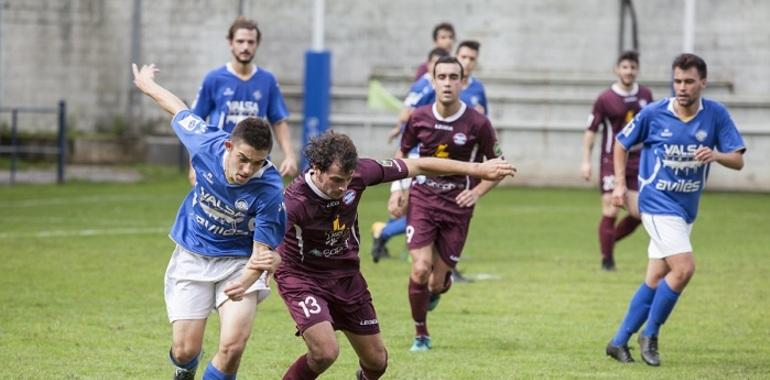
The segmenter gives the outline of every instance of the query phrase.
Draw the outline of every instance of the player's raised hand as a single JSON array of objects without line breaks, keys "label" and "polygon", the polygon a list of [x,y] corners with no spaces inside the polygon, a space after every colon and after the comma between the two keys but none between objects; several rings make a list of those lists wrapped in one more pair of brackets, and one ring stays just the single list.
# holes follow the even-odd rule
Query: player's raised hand
[{"label": "player's raised hand", "polygon": [[495,158],[479,164],[474,176],[482,179],[496,181],[501,180],[507,176],[513,177],[517,172],[516,168],[510,163],[500,158]]},{"label": "player's raised hand", "polygon": [[279,173],[280,171],[281,176],[287,177],[292,177],[296,176],[298,172],[297,165],[297,159],[292,156],[284,158],[280,166]]},{"label": "player's raised hand", "polygon": [[134,78],[134,83],[138,89],[139,89],[143,92],[147,93],[151,86],[155,84],[154,77],[155,73],[160,70],[153,64],[147,65],[143,65],[140,69],[136,63],[132,63],[132,70]]}]

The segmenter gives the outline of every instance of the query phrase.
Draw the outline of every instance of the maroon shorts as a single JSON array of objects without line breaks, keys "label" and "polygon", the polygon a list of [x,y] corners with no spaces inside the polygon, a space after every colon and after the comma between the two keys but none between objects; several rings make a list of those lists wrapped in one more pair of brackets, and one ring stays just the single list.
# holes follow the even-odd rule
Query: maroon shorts
[{"label": "maroon shorts", "polygon": [[449,267],[454,268],[459,261],[467,236],[472,215],[462,213],[458,214],[434,207],[427,207],[420,202],[410,202],[407,214],[406,238],[409,249],[418,249],[433,243],[440,257]]},{"label": "maroon shorts", "polygon": [[[614,165],[611,158],[602,158],[600,167],[599,186],[601,193],[611,193],[614,188]],[[639,190],[638,181],[638,167],[627,166],[626,171],[626,185],[628,190],[637,191]]]},{"label": "maroon shorts", "polygon": [[329,321],[335,330],[344,330],[360,335],[370,335],[380,333],[379,324],[367,284],[361,273],[337,279],[327,279],[283,271],[275,273],[275,280],[278,286],[279,294],[287,306],[291,315],[295,322],[300,335],[311,326],[324,321]]}]

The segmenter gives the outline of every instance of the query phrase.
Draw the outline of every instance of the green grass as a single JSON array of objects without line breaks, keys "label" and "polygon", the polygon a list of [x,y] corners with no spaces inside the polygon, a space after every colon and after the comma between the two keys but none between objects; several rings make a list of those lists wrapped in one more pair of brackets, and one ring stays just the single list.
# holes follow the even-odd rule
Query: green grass
[{"label": "green grass", "polygon": [[[617,273],[601,272],[595,233],[599,215],[599,197],[595,191],[503,188],[491,192],[477,209],[461,268],[468,274],[489,274],[495,278],[470,284],[456,284],[428,317],[435,349],[425,354],[408,353],[413,331],[407,299],[408,263],[399,259],[404,238],[394,239],[388,247],[396,258],[373,264],[369,257],[370,239],[363,238],[362,268],[373,294],[390,360],[386,378],[394,379],[687,378],[770,378],[770,275],[770,194],[705,194],[693,236],[697,266],[696,274],[663,330],[660,342],[663,366],[655,369],[639,364],[624,367],[603,356],[604,346],[614,332],[646,268],[646,235],[642,228],[616,247]],[[0,361],[6,379],[169,379],[171,370],[166,358],[171,336],[162,294],[163,275],[173,245],[165,235],[188,188],[182,175],[155,175],[151,181],[132,185],[71,183],[63,186],[0,186]],[[243,379],[277,379],[305,348],[276,293],[261,305],[239,375]],[[360,227],[365,233],[372,222],[385,217],[386,185],[368,190],[360,209]],[[341,356],[324,377],[330,379],[352,379],[358,359],[340,334]],[[206,362],[216,350],[217,317],[212,315],[205,342]]]}]

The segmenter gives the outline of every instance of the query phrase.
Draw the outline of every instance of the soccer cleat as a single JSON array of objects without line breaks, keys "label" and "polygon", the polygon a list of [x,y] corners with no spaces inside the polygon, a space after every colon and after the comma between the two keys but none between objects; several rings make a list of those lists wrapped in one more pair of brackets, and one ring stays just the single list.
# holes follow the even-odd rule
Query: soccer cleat
[{"label": "soccer cleat", "polygon": [[194,380],[197,368],[196,368],[189,370],[181,368],[176,368],[175,371],[173,379],[176,380]]},{"label": "soccer cleat", "polygon": [[381,258],[391,257],[386,246],[386,241],[381,237],[381,233],[385,226],[385,223],[381,222],[374,222],[371,227],[373,243],[372,244],[372,251],[371,251],[374,263],[378,263]]},{"label": "soccer cleat", "polygon": [[602,259],[602,269],[609,272],[614,271],[616,270],[614,259]]},{"label": "soccer cleat", "polygon": [[427,307],[427,311],[432,311],[436,308],[439,303],[441,298],[441,294],[435,294],[431,293],[430,295],[429,302]]},{"label": "soccer cleat", "polygon": [[610,340],[606,347],[606,354],[619,362],[624,363],[634,363],[634,360],[631,355],[627,343],[622,346],[614,346]]},{"label": "soccer cleat", "polygon": [[639,334],[638,341],[640,346],[641,356],[642,360],[647,364],[651,366],[660,366],[660,362],[658,348],[658,338],[655,336],[649,337]]},{"label": "soccer cleat", "polygon": [[430,350],[432,347],[431,340],[430,336],[417,336],[414,340],[411,348],[410,349],[411,352],[424,352]]},{"label": "soccer cleat", "polygon": [[470,278],[464,276],[460,271],[455,268],[453,268],[451,272],[452,279],[454,282],[463,283],[472,283],[474,280]]}]

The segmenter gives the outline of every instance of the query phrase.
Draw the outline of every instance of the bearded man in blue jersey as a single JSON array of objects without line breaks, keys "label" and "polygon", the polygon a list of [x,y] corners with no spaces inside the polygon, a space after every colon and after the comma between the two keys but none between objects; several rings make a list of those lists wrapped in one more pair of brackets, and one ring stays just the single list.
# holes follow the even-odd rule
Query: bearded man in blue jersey
[{"label": "bearded man in blue jersey", "polygon": [[659,367],[658,334],[694,273],[695,265],[690,237],[690,233],[697,214],[699,201],[712,161],[739,171],[744,165],[745,144],[730,115],[722,104],[701,97],[701,91],[706,87],[707,65],[700,57],[692,54],[682,54],[675,59],[672,65],[675,96],[656,102],[641,110],[616,138],[614,157],[615,186],[612,195],[615,206],[623,206],[625,200],[627,154],[632,146],[643,144],[639,172],[639,194],[638,201],[643,224],[650,237],[648,252],[649,260],[645,280],[631,299],[628,311],[616,334],[606,347],[606,354],[623,364],[633,362],[627,343],[646,321],[645,328],[638,337],[642,360],[649,365]]},{"label": "bearded man in blue jersey", "polygon": [[[216,309],[220,318],[219,349],[206,367],[203,380],[235,379],[240,360],[251,331],[257,305],[269,294],[268,275],[276,270],[281,261],[279,255],[272,251],[282,241],[285,230],[285,212],[283,208],[283,186],[280,174],[268,159],[272,141],[269,125],[259,118],[249,117],[237,123],[231,134],[215,126],[207,125],[201,118],[190,111],[180,99],[154,81],[155,65],[144,66],[140,69],[134,64],[132,68],[136,87],[155,100],[162,109],[173,115],[172,128],[188,151],[198,181],[180,206],[170,237],[176,244],[165,275],[165,298],[169,320],[172,324],[173,341],[169,355],[175,369],[174,379],[194,379],[201,353],[206,322],[209,314]],[[225,292],[241,284],[249,284],[237,301],[229,300]],[[250,260],[254,269],[244,268]]]},{"label": "bearded man in blue jersey", "polygon": [[[297,159],[292,146],[287,120],[288,112],[276,78],[272,73],[252,63],[261,40],[261,33],[255,21],[238,17],[229,28],[227,38],[232,58],[228,63],[209,72],[204,79],[192,108],[192,112],[223,130],[231,132],[237,123],[247,117],[258,117],[266,120],[272,125],[276,139],[284,154],[284,158],[280,166],[280,174],[286,176],[294,176],[297,172]],[[191,172],[191,182],[195,181]]]}]

